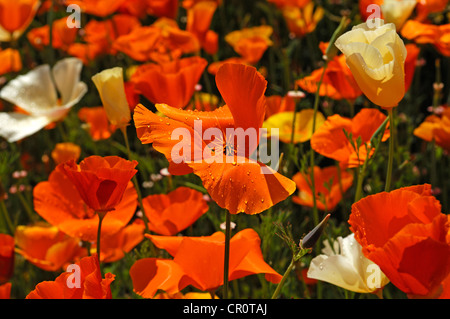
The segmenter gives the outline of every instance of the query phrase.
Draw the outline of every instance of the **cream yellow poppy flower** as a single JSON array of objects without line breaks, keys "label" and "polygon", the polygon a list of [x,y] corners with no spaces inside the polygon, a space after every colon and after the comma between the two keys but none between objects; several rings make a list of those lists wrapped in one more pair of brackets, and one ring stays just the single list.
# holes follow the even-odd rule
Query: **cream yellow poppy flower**
[{"label": "cream yellow poppy flower", "polygon": [[335,43],[336,47],[343,52],[346,57],[346,61],[357,83],[367,98],[377,105],[383,108],[388,109],[396,107],[403,97],[405,93],[405,79],[404,64],[407,53],[403,40],[397,35],[395,24],[391,23],[385,24],[383,20],[377,18],[365,22],[354,27],[349,31],[340,36]]}]

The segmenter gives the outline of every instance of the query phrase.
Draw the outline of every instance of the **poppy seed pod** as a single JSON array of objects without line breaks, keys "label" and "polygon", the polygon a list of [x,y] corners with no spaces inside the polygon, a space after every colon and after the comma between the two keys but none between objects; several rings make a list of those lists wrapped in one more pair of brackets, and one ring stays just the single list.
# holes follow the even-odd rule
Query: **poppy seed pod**
[{"label": "poppy seed pod", "polygon": [[323,220],[312,230],[305,236],[300,240],[300,248],[304,249],[308,249],[313,247],[316,243],[322,234],[325,227],[330,216],[330,214],[327,214]]},{"label": "poppy seed pod", "polygon": [[397,33],[395,25],[392,23],[385,24],[383,20],[379,19],[374,19],[358,25],[338,38],[335,43],[336,47],[342,51],[346,58],[346,61],[359,87],[367,97],[371,101],[382,108],[389,109],[397,106],[402,99],[405,93],[405,78],[404,65],[407,53],[404,43]]}]

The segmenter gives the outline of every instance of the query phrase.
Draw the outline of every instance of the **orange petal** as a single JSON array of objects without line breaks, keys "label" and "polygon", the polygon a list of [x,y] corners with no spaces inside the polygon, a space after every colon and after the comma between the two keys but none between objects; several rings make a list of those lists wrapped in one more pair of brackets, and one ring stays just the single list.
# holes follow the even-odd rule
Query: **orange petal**
[{"label": "orange petal", "polygon": [[[220,207],[225,208],[232,214],[244,212],[247,214],[255,214],[260,213],[285,199],[295,191],[296,187],[293,181],[272,170],[263,164],[239,157],[234,157],[228,156],[223,158],[222,163],[216,161],[210,164],[205,162],[188,164],[193,168],[195,174],[201,178],[204,186],[208,191],[211,197]],[[261,173],[264,169],[268,174]]]}]

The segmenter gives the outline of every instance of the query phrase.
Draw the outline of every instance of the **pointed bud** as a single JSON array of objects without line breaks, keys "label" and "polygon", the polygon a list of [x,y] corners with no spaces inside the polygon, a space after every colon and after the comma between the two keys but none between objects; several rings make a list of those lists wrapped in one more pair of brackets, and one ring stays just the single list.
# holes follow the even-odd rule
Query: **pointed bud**
[{"label": "pointed bud", "polygon": [[300,241],[300,247],[301,249],[305,249],[312,248],[316,243],[322,234],[325,227],[330,216],[330,214],[329,214],[325,216],[325,217],[318,225],[305,236]]}]

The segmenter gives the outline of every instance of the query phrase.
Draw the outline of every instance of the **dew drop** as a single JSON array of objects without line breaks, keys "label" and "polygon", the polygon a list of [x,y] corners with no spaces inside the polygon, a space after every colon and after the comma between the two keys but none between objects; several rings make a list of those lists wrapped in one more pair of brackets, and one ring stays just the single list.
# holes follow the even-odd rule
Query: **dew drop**
[{"label": "dew drop", "polygon": [[264,201],[264,199],[261,199],[262,204]]},{"label": "dew drop", "polygon": [[319,269],[322,270],[324,269],[324,267],[323,263],[320,263],[319,265]]}]

